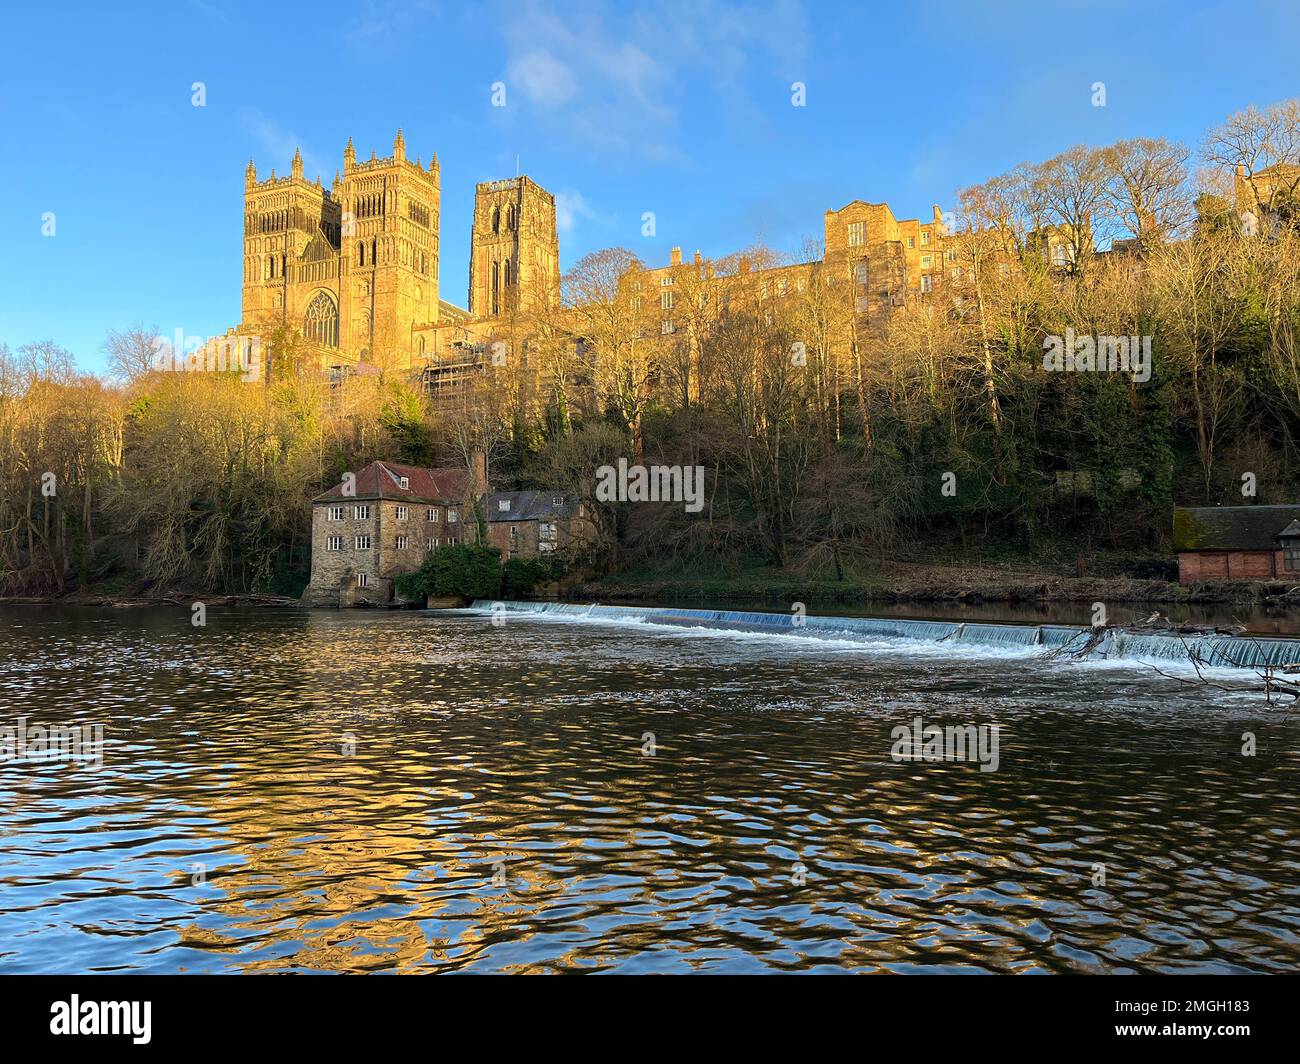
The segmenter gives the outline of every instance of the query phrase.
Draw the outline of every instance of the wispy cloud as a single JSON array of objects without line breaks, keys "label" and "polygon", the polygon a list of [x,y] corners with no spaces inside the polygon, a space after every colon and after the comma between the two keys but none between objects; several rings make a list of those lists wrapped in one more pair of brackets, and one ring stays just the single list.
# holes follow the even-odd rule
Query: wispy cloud
[{"label": "wispy cloud", "polygon": [[593,150],[627,152],[642,157],[665,159],[680,155],[675,136],[682,110],[691,104],[691,93],[710,92],[736,103],[745,95],[745,79],[752,77],[792,78],[801,75],[807,50],[804,12],[798,0],[753,0],[747,4],[717,0],[653,0],[630,14],[616,7],[608,18],[604,7],[595,4],[579,17],[567,17],[536,3],[511,1],[500,18],[506,51],[505,76],[508,94],[560,131]]},{"label": "wispy cloud", "polygon": [[269,176],[270,168],[275,168],[280,176],[288,175],[295,150],[301,150],[304,166],[304,175],[309,181],[318,176],[327,183],[332,179],[334,170],[338,168],[338,164],[327,165],[306,146],[300,136],[279,126],[275,121],[259,111],[251,110],[241,114],[241,122],[255,140],[261,157],[258,161],[259,177]]},{"label": "wispy cloud", "polygon": [[562,233],[571,233],[579,220],[586,220],[607,226],[608,220],[589,205],[580,192],[573,190],[563,190],[555,193],[557,229]]},{"label": "wispy cloud", "polygon": [[344,47],[350,58],[361,60],[376,60],[386,58],[405,43],[410,31],[429,16],[442,13],[442,6],[435,0],[387,0],[378,3],[371,1],[360,5],[360,21],[344,35]]}]

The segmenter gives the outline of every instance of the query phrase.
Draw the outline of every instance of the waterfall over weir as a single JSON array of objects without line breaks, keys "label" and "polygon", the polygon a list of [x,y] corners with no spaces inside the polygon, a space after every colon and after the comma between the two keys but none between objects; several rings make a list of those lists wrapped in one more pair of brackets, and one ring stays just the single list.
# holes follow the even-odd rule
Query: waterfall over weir
[{"label": "waterfall over weir", "polygon": [[[1059,625],[1027,625],[809,615],[799,618],[789,613],[520,601],[497,602],[481,599],[475,601],[472,608],[567,618],[773,633],[843,640],[889,639],[1008,648],[1041,647],[1044,655],[1057,652],[1066,657],[1084,650],[1090,636],[1087,628]],[[1112,631],[1084,656],[1091,658],[1130,660],[1155,664],[1189,663],[1193,654],[1212,667],[1281,666],[1300,662],[1300,639],[1209,634],[1182,635]]]}]

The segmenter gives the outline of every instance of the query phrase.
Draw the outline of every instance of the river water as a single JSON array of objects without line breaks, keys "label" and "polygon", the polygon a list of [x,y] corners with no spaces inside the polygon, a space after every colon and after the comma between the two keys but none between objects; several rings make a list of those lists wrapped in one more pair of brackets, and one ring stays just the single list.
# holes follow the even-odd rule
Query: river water
[{"label": "river water", "polygon": [[[1129,661],[1048,662],[1039,648],[835,640],[543,617],[348,611],[208,610],[206,627],[192,627],[189,610],[80,610],[34,607],[0,610],[0,725],[102,724],[102,762],[26,754],[0,763],[0,972],[551,972],[1275,972],[1300,964],[1300,722],[1253,694],[1222,692]],[[925,724],[1000,726],[997,770],[969,761],[895,761],[892,731],[921,717]]]}]

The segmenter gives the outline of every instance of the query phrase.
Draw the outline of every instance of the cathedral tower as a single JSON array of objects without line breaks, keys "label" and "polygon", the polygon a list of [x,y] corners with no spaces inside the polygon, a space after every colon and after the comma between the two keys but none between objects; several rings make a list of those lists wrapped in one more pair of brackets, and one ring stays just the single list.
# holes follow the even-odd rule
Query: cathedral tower
[{"label": "cathedral tower", "polygon": [[340,260],[340,346],[359,360],[394,366],[408,366],[413,358],[413,325],[437,322],[439,305],[438,278],[440,195],[440,173],[436,153],[428,167],[407,160],[404,136],[399,128],[391,156],[359,162],[349,139],[344,158]]},{"label": "cathedral tower", "polygon": [[477,318],[497,317],[517,311],[529,313],[558,302],[560,281],[558,243],[554,197],[526,176],[476,185],[470,263],[469,312]]},{"label": "cathedral tower", "polygon": [[[267,331],[281,325],[298,327],[305,309],[302,263],[318,258],[332,259],[340,238],[340,204],[317,180],[313,183],[304,179],[301,155],[296,151],[288,177],[277,177],[273,169],[269,178],[260,182],[251,159],[245,173],[244,260],[242,291],[242,320],[246,328]],[[320,270],[322,283],[333,284],[335,270]]]}]

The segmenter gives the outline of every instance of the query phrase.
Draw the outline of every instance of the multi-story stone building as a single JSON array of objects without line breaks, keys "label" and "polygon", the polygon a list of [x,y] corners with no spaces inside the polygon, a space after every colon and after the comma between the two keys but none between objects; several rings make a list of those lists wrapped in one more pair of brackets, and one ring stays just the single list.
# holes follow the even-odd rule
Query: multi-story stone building
[{"label": "multi-story stone building", "polygon": [[478,522],[474,504],[486,495],[486,466],[482,453],[477,453],[472,467],[431,469],[381,461],[373,462],[313,499],[311,579],[303,600],[311,605],[351,605],[392,601],[394,577],[417,570],[430,552],[440,547],[478,541]]}]

